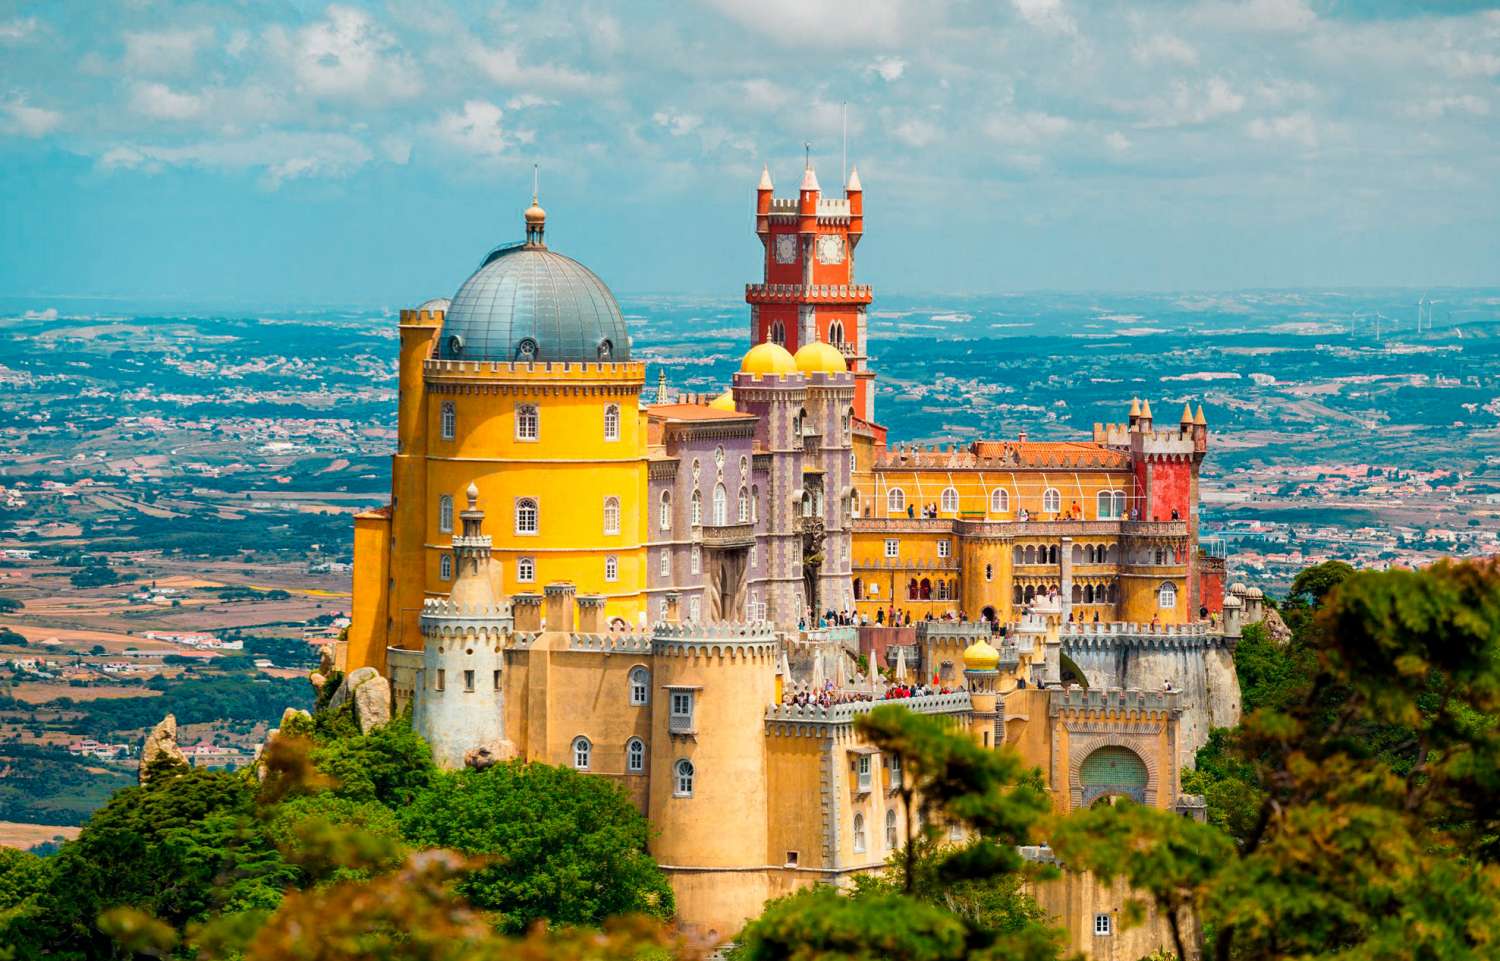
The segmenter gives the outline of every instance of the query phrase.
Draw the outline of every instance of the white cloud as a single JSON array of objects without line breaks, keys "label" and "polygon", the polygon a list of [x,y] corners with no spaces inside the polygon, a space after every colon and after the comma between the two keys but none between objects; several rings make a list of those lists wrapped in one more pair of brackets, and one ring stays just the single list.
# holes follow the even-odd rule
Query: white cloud
[{"label": "white cloud", "polygon": [[887,57],[878,57],[868,69],[879,76],[888,83],[894,82],[903,76],[906,66],[906,61],[899,57],[891,56]]},{"label": "white cloud", "polygon": [[1317,16],[1303,0],[1220,0],[1202,5],[1198,10],[1195,19],[1211,27],[1248,32],[1287,32],[1304,30],[1317,20]]},{"label": "white cloud", "polygon": [[205,108],[204,97],[191,94],[175,92],[162,83],[154,82],[136,83],[132,93],[130,104],[132,110],[147,117],[166,120],[187,120],[199,116]]},{"label": "white cloud", "polygon": [[499,106],[487,101],[469,100],[464,103],[461,111],[444,112],[437,121],[434,130],[439,139],[465,152],[479,157],[494,158],[504,154],[509,145],[509,139],[501,123],[503,112]]},{"label": "white cloud", "polygon": [[1404,112],[1406,116],[1421,119],[1432,119],[1455,114],[1466,114],[1474,116],[1487,116],[1490,111],[1489,101],[1473,94],[1457,95],[1431,98],[1422,102],[1409,106]]},{"label": "white cloud", "polygon": [[779,45],[788,47],[843,48],[888,47],[910,40],[914,32],[941,21],[942,4],[931,0],[784,0],[709,0],[710,5],[741,25],[762,35]]},{"label": "white cloud", "polygon": [[1126,135],[1119,131],[1113,131],[1105,136],[1104,141],[1107,147],[1116,154],[1123,154],[1129,151],[1132,147],[1132,143]]},{"label": "white cloud", "polygon": [[213,39],[213,32],[206,28],[157,30],[154,31],[126,32],[122,37],[124,48],[123,66],[131,73],[150,75],[176,74],[188,72],[195,66],[199,49]]},{"label": "white cloud", "polygon": [[1500,76],[1500,55],[1487,52],[1474,52],[1458,50],[1443,55],[1440,60],[1444,67],[1451,75],[1459,77],[1493,77]]},{"label": "white cloud", "polygon": [[1310,148],[1317,145],[1318,139],[1316,126],[1311,115],[1305,111],[1271,118],[1256,118],[1250,121],[1246,128],[1248,133],[1253,139],[1265,141],[1278,140],[1285,140],[1297,143]]},{"label": "white cloud", "polygon": [[918,118],[908,118],[898,123],[890,129],[890,133],[901,142],[913,147],[919,148],[927,146],[938,140],[942,132],[937,126],[929,121]]},{"label": "white cloud", "polygon": [[779,109],[791,101],[791,92],[781,85],[764,78],[756,78],[742,82],[740,86],[743,96],[741,102],[753,109],[761,111],[771,111]]},{"label": "white cloud", "polygon": [[659,111],[653,114],[653,120],[657,125],[666,129],[674,136],[681,136],[691,132],[702,124],[703,118],[696,115],[664,111]]},{"label": "white cloud", "polygon": [[495,83],[503,86],[576,93],[600,89],[607,85],[603,81],[584,72],[553,64],[538,64],[522,65],[519,49],[512,47],[490,48],[474,41],[464,49],[464,57]]},{"label": "white cloud", "polygon": [[59,313],[57,309],[52,307],[41,310],[26,310],[23,315],[23,319],[30,320],[54,321],[58,319]]},{"label": "white cloud", "polygon": [[315,22],[292,33],[277,25],[267,30],[266,39],[271,55],[289,68],[302,88],[315,96],[371,103],[380,103],[411,98],[421,91],[421,77],[410,57],[399,48],[396,38],[378,24],[364,11],[335,5],[328,8],[326,20]]},{"label": "white cloud", "polygon": [[1150,127],[1176,127],[1202,124],[1240,111],[1245,106],[1245,97],[1237,92],[1221,77],[1212,77],[1199,88],[1183,80],[1175,81],[1170,88],[1170,94],[1135,103],[1118,104],[1122,110],[1143,114],[1142,126]]},{"label": "white cloud", "polygon": [[984,125],[985,134],[1000,142],[1021,145],[1031,145],[1055,138],[1069,129],[1072,123],[1065,117],[1039,112],[1030,112],[990,118]]},{"label": "white cloud", "polygon": [[345,134],[298,132],[266,132],[252,137],[175,146],[124,144],[110,148],[99,158],[98,165],[103,170],[136,170],[153,173],[172,166],[183,167],[192,166],[229,171],[262,170],[262,185],[274,190],[287,180],[313,177],[338,178],[347,176],[367,164],[373,157],[363,142]]},{"label": "white cloud", "polygon": [[34,16],[26,18],[19,18],[8,21],[0,22],[0,43],[18,43],[26,40],[36,33],[38,26],[38,22]]},{"label": "white cloud", "polygon": [[1034,27],[1047,31],[1066,34],[1077,34],[1077,24],[1073,17],[1063,9],[1062,0],[1011,0],[1013,6],[1022,19]]},{"label": "white cloud", "polygon": [[1137,42],[1132,49],[1132,55],[1137,62],[1148,64],[1161,62],[1189,66],[1198,64],[1199,55],[1194,47],[1175,35],[1167,33],[1161,33],[1147,37]]},{"label": "white cloud", "polygon": [[17,97],[0,105],[0,132],[35,138],[41,137],[56,129],[62,122],[63,116],[60,112],[26,104],[25,97]]},{"label": "white cloud", "polygon": [[532,94],[520,94],[507,99],[505,106],[508,110],[520,110],[557,105],[557,101]]}]

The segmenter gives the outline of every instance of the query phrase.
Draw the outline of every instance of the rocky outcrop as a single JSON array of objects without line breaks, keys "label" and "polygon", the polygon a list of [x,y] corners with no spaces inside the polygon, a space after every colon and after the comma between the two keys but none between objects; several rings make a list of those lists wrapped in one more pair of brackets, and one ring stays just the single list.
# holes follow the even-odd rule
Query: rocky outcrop
[{"label": "rocky outcrop", "polygon": [[352,700],[355,719],[361,733],[367,733],[385,725],[391,720],[391,696],[389,684],[374,667],[362,667],[344,676],[341,684],[329,700],[328,709],[333,712],[341,709],[345,703]]},{"label": "rocky outcrop", "polygon": [[148,781],[150,768],[161,759],[165,758],[183,765],[188,763],[177,742],[177,725],[174,714],[167,714],[152,730],[144,742],[140,756],[138,774],[139,782],[144,784]]},{"label": "rocky outcrop", "polygon": [[1284,647],[1290,642],[1292,634],[1290,629],[1281,617],[1279,612],[1267,605],[1262,622],[1267,638],[1279,647]]}]

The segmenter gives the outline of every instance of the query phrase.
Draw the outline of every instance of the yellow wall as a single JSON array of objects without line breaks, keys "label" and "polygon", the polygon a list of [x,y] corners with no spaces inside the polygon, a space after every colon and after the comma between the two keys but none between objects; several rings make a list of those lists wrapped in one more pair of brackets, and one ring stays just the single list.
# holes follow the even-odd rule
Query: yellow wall
[{"label": "yellow wall", "polygon": [[[1133,488],[1132,475],[1127,471],[1022,470],[970,469],[955,470],[883,467],[853,479],[863,501],[872,505],[871,517],[904,517],[905,511],[889,511],[888,493],[893,487],[902,489],[907,504],[913,505],[919,518],[925,506],[938,506],[938,517],[972,517],[982,519],[1014,519],[1023,507],[1033,519],[1054,519],[1062,514],[1073,513],[1076,505],[1083,519],[1098,519],[1097,493],[1102,490],[1124,490],[1128,497]],[[1061,511],[1056,514],[1043,511],[1044,492],[1050,487],[1059,490]],[[1007,512],[991,512],[991,492],[996,489],[1006,489],[1009,500]],[[958,492],[958,511],[942,511],[941,492],[951,486]]]},{"label": "yellow wall", "polygon": [[356,514],[354,537],[354,564],[352,588],[351,622],[347,638],[347,664],[380,666],[384,664],[389,595],[388,586],[390,563],[390,516],[382,510]]}]

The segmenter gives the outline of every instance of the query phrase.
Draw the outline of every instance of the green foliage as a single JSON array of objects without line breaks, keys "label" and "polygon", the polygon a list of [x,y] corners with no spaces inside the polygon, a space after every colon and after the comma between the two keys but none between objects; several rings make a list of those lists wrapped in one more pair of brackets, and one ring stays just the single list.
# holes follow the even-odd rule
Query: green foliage
[{"label": "green foliage", "polygon": [[291,797],[272,807],[266,817],[265,834],[286,859],[302,869],[304,882],[320,884],[362,880],[395,867],[405,858],[406,852],[397,818],[392,810],[377,801],[357,801],[328,792]]},{"label": "green foliage", "polygon": [[46,708],[79,713],[81,717],[70,722],[68,729],[75,733],[105,739],[119,732],[137,731],[151,727],[166,713],[173,713],[181,724],[205,723],[218,721],[275,722],[287,706],[309,707],[312,699],[305,680],[283,678],[259,678],[249,682],[243,677],[208,677],[191,677],[178,681],[154,678],[151,686],[163,690],[161,697],[104,698],[78,701],[68,698],[55,699],[46,703]]},{"label": "green foliage", "polygon": [[119,582],[122,578],[116,571],[104,564],[97,564],[79,570],[70,575],[69,580],[74,587],[87,588],[112,585]]},{"label": "green foliage", "polygon": [[1304,569],[1294,578],[1288,597],[1288,601],[1314,608],[1319,607],[1332,590],[1355,573],[1355,568],[1343,561],[1332,560]]},{"label": "green foliage", "polygon": [[[410,804],[432,784],[437,772],[428,745],[411,727],[409,716],[398,717],[368,734],[360,735],[352,722],[352,703],[345,705],[341,713],[347,715],[348,726],[330,724],[328,711],[321,712],[313,719],[323,745],[314,750],[313,759],[319,770],[337,782],[334,793],[339,797],[358,802],[377,801],[393,809],[400,809]],[[330,729],[339,731],[336,736],[329,736]]]},{"label": "green foliage", "polygon": [[19,611],[22,606],[21,602],[13,598],[5,596],[0,596],[0,613],[13,613]]},{"label": "green foliage", "polygon": [[0,779],[0,820],[63,825],[80,825],[117,790],[132,783],[132,777],[114,769],[101,767],[95,759],[70,755],[63,747],[29,743],[0,743],[0,770],[7,772]]},{"label": "green foliage", "polygon": [[595,925],[607,917],[635,912],[664,919],[673,915],[673,895],[661,871],[646,853],[647,824],[624,791],[612,782],[560,767],[511,761],[482,771],[468,770],[438,774],[431,787],[398,813],[407,839],[416,844],[456,849],[462,853],[496,859],[494,863],[463,878],[458,889],[477,906],[498,913],[502,930],[519,933],[541,918],[560,924]]},{"label": "green foliage", "polygon": [[23,635],[8,627],[0,627],[0,644],[15,646],[28,646],[28,639]]}]

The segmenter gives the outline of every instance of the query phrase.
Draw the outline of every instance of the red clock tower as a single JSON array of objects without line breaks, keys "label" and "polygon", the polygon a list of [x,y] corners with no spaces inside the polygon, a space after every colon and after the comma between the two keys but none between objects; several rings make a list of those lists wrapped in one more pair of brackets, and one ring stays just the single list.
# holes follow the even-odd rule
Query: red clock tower
[{"label": "red clock tower", "polygon": [[764,168],[757,190],[756,231],[764,247],[763,282],[746,286],[746,300],[750,306],[751,340],[754,345],[774,340],[793,352],[809,341],[827,342],[840,349],[855,377],[855,413],[863,420],[873,422],[873,373],[867,365],[867,309],[872,300],[871,287],[854,283],[854,254],[863,232],[862,186],[856,168],[851,170],[842,198],[823,198],[814,170],[808,162],[797,198],[775,198],[769,170]]}]

